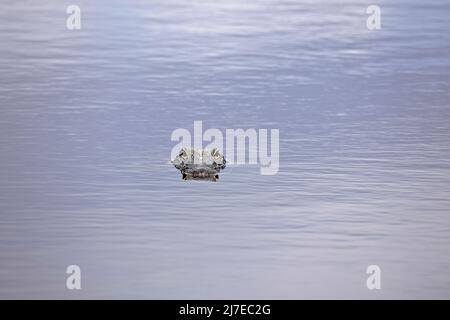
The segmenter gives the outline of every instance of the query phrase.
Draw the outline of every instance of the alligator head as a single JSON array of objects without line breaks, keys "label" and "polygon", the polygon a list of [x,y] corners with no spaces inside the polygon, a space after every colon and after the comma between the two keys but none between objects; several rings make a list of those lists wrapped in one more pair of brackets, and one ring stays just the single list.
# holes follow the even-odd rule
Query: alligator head
[{"label": "alligator head", "polygon": [[217,148],[209,149],[202,149],[182,148],[176,158],[172,160],[173,165],[181,172],[184,180],[206,180],[215,181],[219,178],[218,174],[226,165],[226,161],[224,157]]}]

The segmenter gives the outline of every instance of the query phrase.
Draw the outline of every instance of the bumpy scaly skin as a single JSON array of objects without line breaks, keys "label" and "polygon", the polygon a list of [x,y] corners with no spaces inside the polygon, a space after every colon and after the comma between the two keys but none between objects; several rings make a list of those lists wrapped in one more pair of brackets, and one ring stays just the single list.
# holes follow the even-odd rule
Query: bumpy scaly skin
[{"label": "bumpy scaly skin", "polygon": [[188,148],[183,148],[172,162],[177,169],[180,170],[185,180],[196,179],[207,179],[215,181],[218,177],[218,173],[226,167],[226,161],[224,157],[217,148],[209,149],[202,149],[200,150]]}]

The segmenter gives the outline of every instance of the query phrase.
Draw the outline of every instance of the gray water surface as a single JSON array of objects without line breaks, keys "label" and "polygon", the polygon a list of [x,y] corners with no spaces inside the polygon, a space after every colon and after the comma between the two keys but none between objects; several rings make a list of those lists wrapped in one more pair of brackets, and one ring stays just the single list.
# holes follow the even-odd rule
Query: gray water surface
[{"label": "gray water surface", "polygon": [[[82,9],[82,30],[66,29],[66,6],[73,3],[50,1],[2,1],[0,40],[0,298],[191,298],[290,298],[450,298],[450,124],[450,3],[446,1],[376,1],[382,10],[382,30],[371,31],[366,28],[366,7],[374,1],[358,0],[168,1],[75,1]],[[168,163],[172,147],[171,132],[179,127],[192,131],[194,119],[203,121],[204,129],[280,128],[280,169],[277,175],[263,176],[256,165],[226,167],[217,183],[181,180],[179,172]],[[66,266],[75,264],[82,268],[82,290],[66,290]],[[374,263],[382,269],[382,290],[366,289],[366,268]]]}]

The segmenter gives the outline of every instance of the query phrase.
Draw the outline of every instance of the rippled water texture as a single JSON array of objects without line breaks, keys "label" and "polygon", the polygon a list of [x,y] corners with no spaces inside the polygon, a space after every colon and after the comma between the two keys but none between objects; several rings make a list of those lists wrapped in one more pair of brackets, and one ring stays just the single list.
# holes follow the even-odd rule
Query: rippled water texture
[{"label": "rippled water texture", "polygon": [[[54,1],[2,1],[0,41],[0,298],[450,298],[450,200],[449,127],[450,113],[450,5],[448,1],[376,1],[382,10],[382,30],[370,32],[366,27],[366,7],[374,1],[296,1],[292,0],[232,1],[98,1],[76,0],[82,11],[82,30],[66,29],[66,2]],[[173,145],[170,136],[175,128],[193,129],[193,120],[202,120],[204,128],[280,128],[280,169],[278,175],[262,176],[258,166],[228,166],[217,183],[181,180],[179,172],[168,162]],[[82,271],[82,291],[68,291],[65,286],[67,265],[78,264]],[[366,289],[366,268],[373,263],[382,269],[382,290]]]}]

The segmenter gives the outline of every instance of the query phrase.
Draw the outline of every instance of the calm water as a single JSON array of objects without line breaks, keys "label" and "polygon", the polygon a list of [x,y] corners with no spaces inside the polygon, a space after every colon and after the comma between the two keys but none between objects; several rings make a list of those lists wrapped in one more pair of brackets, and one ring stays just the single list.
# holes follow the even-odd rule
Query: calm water
[{"label": "calm water", "polygon": [[[0,298],[446,298],[450,298],[450,89],[450,4],[446,1],[377,1],[382,10],[382,30],[367,31],[365,9],[372,1],[297,1],[291,0],[233,1],[75,1],[82,9],[82,31],[66,30],[66,3],[54,0],[3,2],[0,19]],[[179,173],[168,162],[173,145],[170,136],[175,128],[193,129],[193,120],[202,120],[205,128],[280,128],[280,172],[273,176],[260,176],[258,166],[227,167],[217,183],[181,180]],[[82,291],[68,291],[65,286],[67,265],[78,264],[82,270]],[[366,268],[373,263],[382,269],[382,290],[369,291],[366,287]]]}]

